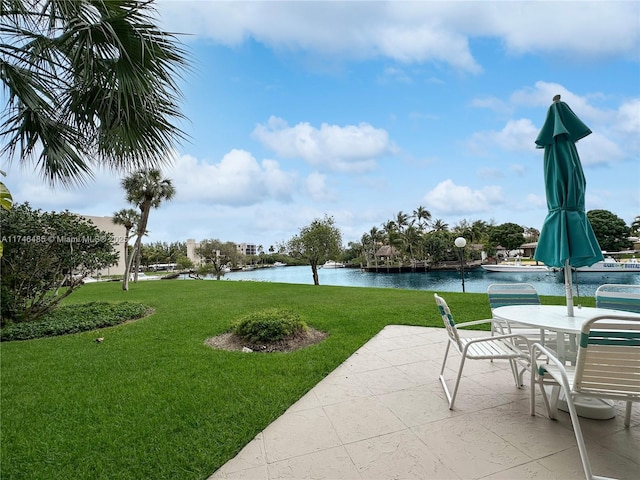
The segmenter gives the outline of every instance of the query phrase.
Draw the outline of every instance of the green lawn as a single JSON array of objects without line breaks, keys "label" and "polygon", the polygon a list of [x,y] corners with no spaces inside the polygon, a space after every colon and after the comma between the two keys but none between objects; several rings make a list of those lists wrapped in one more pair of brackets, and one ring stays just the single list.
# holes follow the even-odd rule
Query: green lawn
[{"label": "green lawn", "polygon": [[[127,324],[79,334],[0,345],[1,417],[1,456],[0,479],[204,479],[233,456],[260,431],[387,324],[442,326],[431,292],[406,290],[221,281],[149,281],[131,285],[131,290],[123,293],[119,283],[88,284],[68,298],[66,304],[96,301],[136,301],[155,308],[154,315]],[[204,344],[205,339],[223,332],[241,315],[270,306],[284,307],[298,312],[309,325],[331,334],[323,343],[293,353],[249,354],[214,350]],[[490,313],[486,294],[442,293],[459,321],[489,317]],[[562,297],[544,297],[543,303],[563,303]],[[95,342],[96,337],[105,337],[102,343]]]}]

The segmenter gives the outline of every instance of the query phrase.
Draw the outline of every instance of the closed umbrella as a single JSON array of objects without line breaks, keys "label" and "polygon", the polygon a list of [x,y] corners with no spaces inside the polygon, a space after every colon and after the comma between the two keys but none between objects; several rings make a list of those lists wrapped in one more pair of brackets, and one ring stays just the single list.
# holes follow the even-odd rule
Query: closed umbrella
[{"label": "closed umbrella", "polygon": [[575,143],[592,132],[575,114],[568,105],[560,100],[560,95],[556,95],[548,111],[545,122],[535,142],[537,148],[544,148],[544,171],[545,187],[548,212],[542,228],[534,258],[551,267],[564,268],[564,273],[568,315],[573,317],[573,294],[571,272],[571,267],[589,266],[604,259],[601,250],[585,212],[585,197],[586,181]]}]

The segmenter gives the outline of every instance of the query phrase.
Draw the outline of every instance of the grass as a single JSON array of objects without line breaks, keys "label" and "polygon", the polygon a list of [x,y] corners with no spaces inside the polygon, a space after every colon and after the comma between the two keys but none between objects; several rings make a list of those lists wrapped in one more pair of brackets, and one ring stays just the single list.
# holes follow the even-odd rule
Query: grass
[{"label": "grass", "polygon": [[[172,282],[140,282],[124,293],[118,283],[89,284],[67,299],[66,304],[108,301],[142,303],[156,310],[151,316],[126,324],[83,333],[0,345],[1,479],[204,479],[221,466],[278,416],[387,324],[442,326],[431,292],[406,290],[219,281],[176,281]],[[296,311],[308,325],[331,334],[323,343],[295,352],[254,355],[214,350],[204,344],[205,339],[228,330],[239,317],[271,306]],[[486,294],[444,293],[456,317],[467,321],[491,315]],[[562,297],[543,297],[543,303],[564,303]],[[101,344],[94,341],[98,337],[105,337]]]}]

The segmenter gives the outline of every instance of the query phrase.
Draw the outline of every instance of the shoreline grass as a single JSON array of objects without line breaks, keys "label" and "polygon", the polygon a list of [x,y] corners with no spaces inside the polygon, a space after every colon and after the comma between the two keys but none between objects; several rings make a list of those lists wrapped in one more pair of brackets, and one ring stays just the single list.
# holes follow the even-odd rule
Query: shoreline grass
[{"label": "shoreline grass", "polygon": [[[432,295],[429,291],[281,284],[258,282],[202,281],[132,283],[130,292],[123,292],[116,282],[85,285],[63,303],[135,301],[154,308],[155,314],[123,325],[58,337],[0,344],[1,479],[206,479],[305,393],[389,323],[442,327]],[[269,307],[281,307],[296,311],[309,326],[330,333],[324,342],[292,353],[250,354],[215,350],[204,344],[207,338],[225,332],[241,315]],[[485,318],[491,314],[486,294],[443,293],[457,318],[467,320]],[[543,303],[564,303],[563,297],[543,297]],[[95,337],[104,337],[104,341],[96,344]]]}]

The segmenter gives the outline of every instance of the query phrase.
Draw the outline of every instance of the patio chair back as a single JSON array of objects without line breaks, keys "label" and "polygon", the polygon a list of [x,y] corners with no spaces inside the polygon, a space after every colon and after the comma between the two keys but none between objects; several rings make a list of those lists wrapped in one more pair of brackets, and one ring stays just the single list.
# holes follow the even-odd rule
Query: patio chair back
[{"label": "patio chair back", "polygon": [[[499,307],[515,305],[540,305],[540,300],[537,291],[533,285],[526,283],[498,283],[489,285],[487,292],[489,299],[490,307],[492,311]],[[508,323],[504,322],[495,321],[493,325],[494,331],[498,330],[498,333],[519,333],[526,336],[531,342],[540,341],[545,345],[546,341],[544,330],[535,329],[513,322]],[[520,347],[526,348],[526,344],[520,344]]]},{"label": "patio chair back", "polygon": [[586,323],[583,327],[580,337],[574,382],[574,390],[579,393],[611,399],[636,402],[640,401],[640,315],[632,320],[620,321],[620,317],[613,318],[605,317],[596,318]]},{"label": "patio chair back", "polygon": [[598,287],[595,294],[596,306],[600,308],[605,308],[640,313],[640,285],[610,284],[605,284]]},{"label": "patio chair back", "polygon": [[463,347],[456,325],[448,305],[444,299],[435,293],[434,296],[439,312],[441,316],[451,342],[457,347],[458,352],[462,351]]},{"label": "patio chair back", "polygon": [[540,305],[540,300],[537,291],[533,285],[526,283],[508,283],[503,284],[490,284],[487,290],[490,306],[492,310],[499,307],[514,305]]}]

